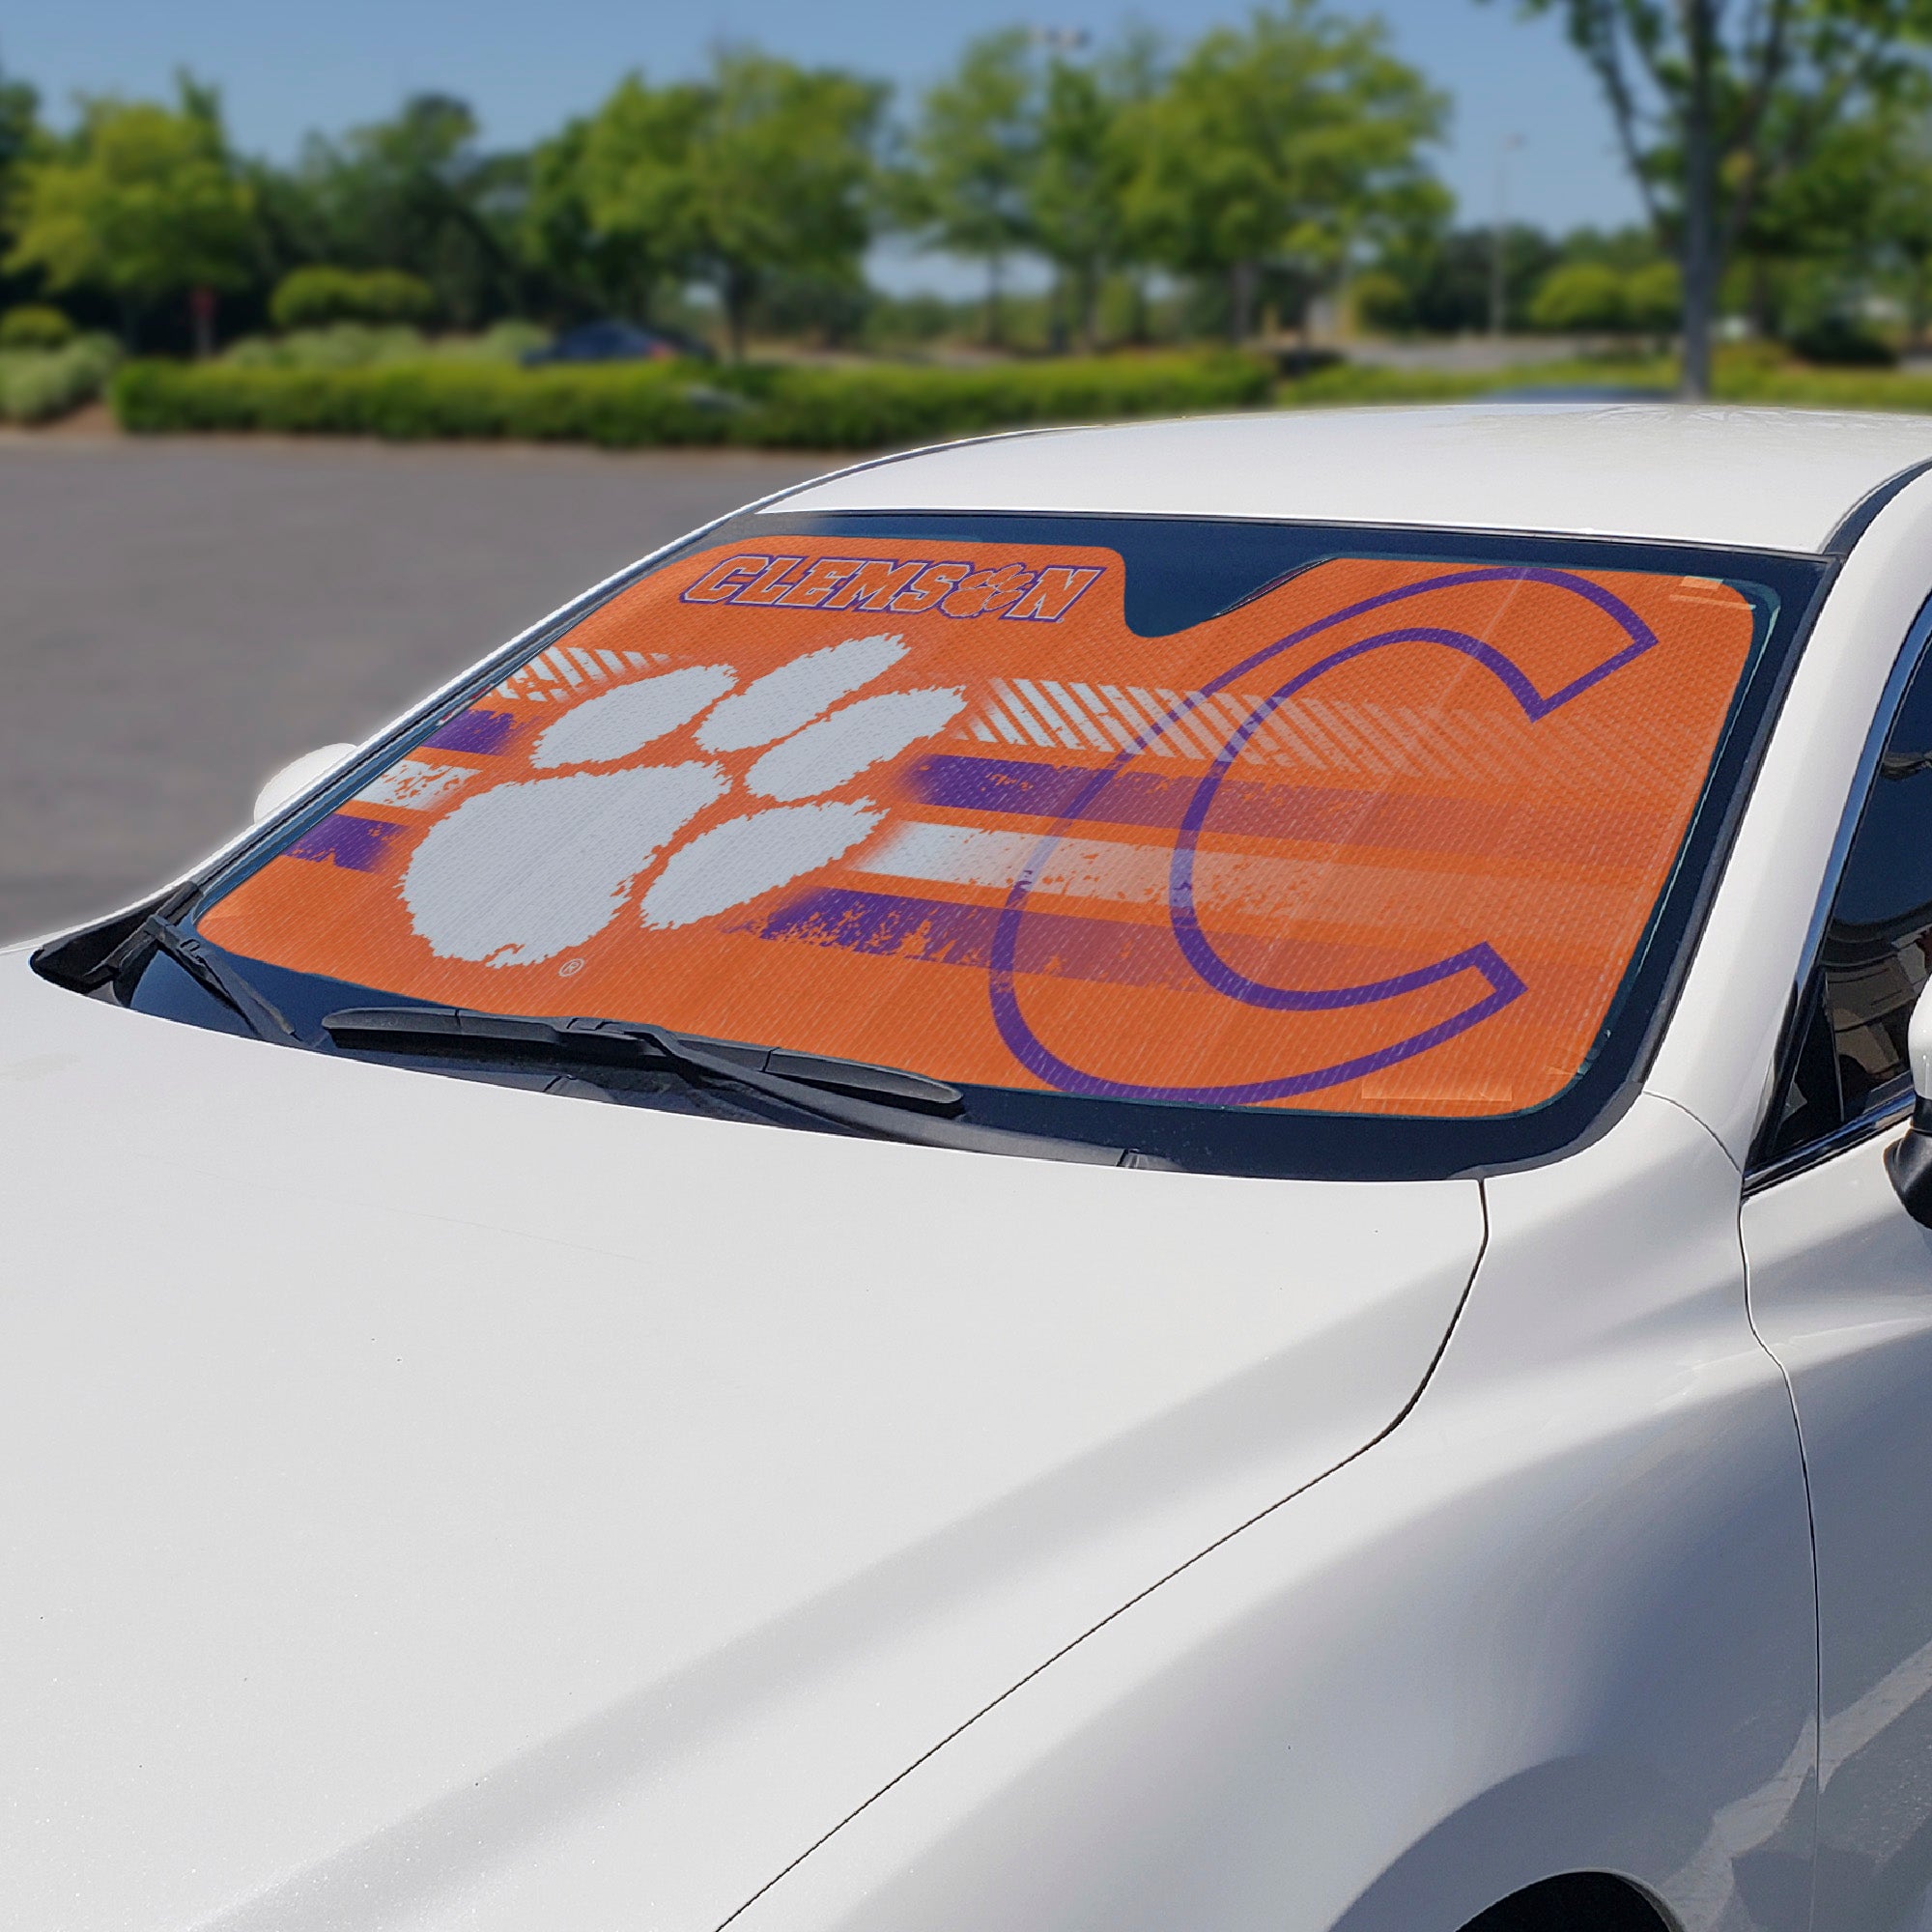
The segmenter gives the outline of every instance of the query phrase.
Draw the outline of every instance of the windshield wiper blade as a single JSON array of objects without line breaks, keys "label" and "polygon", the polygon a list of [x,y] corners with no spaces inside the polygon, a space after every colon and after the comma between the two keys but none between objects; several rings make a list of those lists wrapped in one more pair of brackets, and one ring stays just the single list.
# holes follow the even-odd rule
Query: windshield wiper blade
[{"label": "windshield wiper blade", "polygon": [[875,1136],[923,1145],[1094,1164],[1163,1167],[1170,1163],[1133,1151],[953,1119],[965,1096],[947,1084],[899,1069],[682,1034],[667,1028],[597,1018],[505,1015],[454,1008],[387,1007],[343,1009],[327,1015],[321,1024],[339,1047],[366,1050],[581,1061],[619,1068],[666,1063],[687,1075],[725,1081],[804,1113]]},{"label": "windshield wiper blade", "polygon": [[201,939],[156,912],[146,919],[138,929],[134,943],[149,942],[182,968],[207,991],[237,1013],[259,1037],[277,1044],[306,1045],[285,1014],[223,960],[219,953]]}]

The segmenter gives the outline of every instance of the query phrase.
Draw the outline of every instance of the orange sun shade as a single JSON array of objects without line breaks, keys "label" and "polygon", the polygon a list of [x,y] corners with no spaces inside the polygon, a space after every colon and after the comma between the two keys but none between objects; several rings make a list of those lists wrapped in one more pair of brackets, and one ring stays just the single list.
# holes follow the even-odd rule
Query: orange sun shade
[{"label": "orange sun shade", "polygon": [[1720,582],[1650,574],[1353,558],[1320,563],[1235,611],[1170,638],[1139,639],[1122,619],[1122,560],[1111,550],[786,537],[681,559],[618,595],[257,871],[201,919],[201,931],[235,953],[425,1000],[503,1011],[594,1014],[905,1066],[953,1081],[1123,1097],[1439,1117],[1507,1114],[1554,1096],[1582,1067],[1677,854],[1751,645],[1751,606]]}]

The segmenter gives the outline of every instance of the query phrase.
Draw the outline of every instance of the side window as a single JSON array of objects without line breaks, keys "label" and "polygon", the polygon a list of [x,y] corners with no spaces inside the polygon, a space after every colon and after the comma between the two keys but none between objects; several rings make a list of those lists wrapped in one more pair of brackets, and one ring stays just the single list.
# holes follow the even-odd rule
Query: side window
[{"label": "side window", "polygon": [[1932,961],[1932,654],[1916,670],[1893,724],[1852,841],[1789,1055],[1783,1097],[1763,1151],[1766,1160],[1776,1160],[1897,1098],[1909,1078],[1906,1040],[1910,1016]]}]

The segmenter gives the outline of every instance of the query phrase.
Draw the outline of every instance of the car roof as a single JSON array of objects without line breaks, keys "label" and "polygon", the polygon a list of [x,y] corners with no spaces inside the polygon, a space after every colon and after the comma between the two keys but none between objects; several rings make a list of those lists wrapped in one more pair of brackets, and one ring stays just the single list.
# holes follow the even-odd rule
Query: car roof
[{"label": "car roof", "polygon": [[1410,409],[1304,410],[1027,433],[964,442],[885,460],[810,484],[767,505],[772,513],[925,509],[1211,516],[1606,536],[1816,553],[1862,498],[1932,458],[1932,417],[1666,404],[1486,404]]}]

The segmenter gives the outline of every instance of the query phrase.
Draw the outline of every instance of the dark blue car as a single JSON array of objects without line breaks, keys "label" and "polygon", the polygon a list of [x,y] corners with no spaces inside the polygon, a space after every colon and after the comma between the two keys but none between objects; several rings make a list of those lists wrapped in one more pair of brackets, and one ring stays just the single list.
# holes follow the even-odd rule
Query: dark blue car
[{"label": "dark blue car", "polygon": [[547,347],[526,353],[521,359],[526,366],[553,363],[580,363],[635,360],[711,359],[707,348],[680,334],[616,320],[604,320],[578,326],[561,333]]}]

